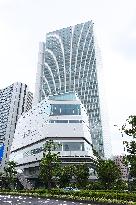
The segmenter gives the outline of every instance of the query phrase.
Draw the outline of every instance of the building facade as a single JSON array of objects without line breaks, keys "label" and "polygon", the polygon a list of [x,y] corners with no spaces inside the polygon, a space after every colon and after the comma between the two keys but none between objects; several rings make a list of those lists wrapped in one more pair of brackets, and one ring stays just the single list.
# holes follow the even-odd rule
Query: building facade
[{"label": "building facade", "polygon": [[114,156],[113,159],[115,162],[115,164],[119,167],[121,172],[122,180],[127,181],[128,181],[128,176],[129,172],[128,174],[128,168],[123,162],[123,157],[125,156],[120,155],[122,156]]},{"label": "building facade", "polygon": [[[100,97],[100,94],[103,95],[102,91],[100,91],[101,85],[100,87],[101,76],[97,68],[100,67],[97,47],[95,42],[95,38],[93,28],[94,26],[92,20],[84,23],[79,24],[51,32],[47,33],[45,42],[40,43],[39,49],[38,68],[36,83],[35,95],[34,102],[35,104],[43,100],[46,96],[51,95],[61,94],[73,92],[77,93],[79,98],[86,109],[89,117],[89,123],[93,146],[98,152],[102,156],[104,156],[104,142],[103,138],[104,132],[103,126],[104,116],[103,118],[104,112],[101,116],[101,110],[102,105]],[[108,142],[105,142],[106,145]]]},{"label": "building facade", "polygon": [[8,87],[4,89],[0,90],[0,138],[1,150],[1,154],[0,158],[1,160],[0,167],[2,171],[5,166],[5,163],[9,160],[9,156],[13,139],[14,134],[18,118],[20,117],[22,113],[27,111],[31,108],[32,104],[32,93],[29,92],[27,85],[17,82]]},{"label": "building facade", "polygon": [[69,93],[71,94],[66,94],[54,96],[50,96],[49,99],[45,99],[43,100],[26,113],[25,113],[19,118],[12,146],[10,160],[14,159],[17,163],[17,167],[23,171],[27,178],[34,178],[38,175],[39,167],[39,163],[43,155],[44,145],[49,138],[61,146],[55,151],[60,153],[60,158],[63,164],[80,163],[85,163],[93,164],[93,154],[91,144],[91,140],[89,128],[88,118],[85,109],[83,105],[74,93]]}]

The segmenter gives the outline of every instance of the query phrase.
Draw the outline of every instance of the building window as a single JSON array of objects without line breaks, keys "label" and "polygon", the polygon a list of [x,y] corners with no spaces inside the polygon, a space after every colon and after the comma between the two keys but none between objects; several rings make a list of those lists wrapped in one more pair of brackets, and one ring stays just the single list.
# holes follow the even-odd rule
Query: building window
[{"label": "building window", "polygon": [[63,150],[64,151],[84,151],[84,143],[80,142],[64,142],[63,144],[62,142]]},{"label": "building window", "polygon": [[52,104],[51,107],[51,115],[81,115],[80,104]]}]

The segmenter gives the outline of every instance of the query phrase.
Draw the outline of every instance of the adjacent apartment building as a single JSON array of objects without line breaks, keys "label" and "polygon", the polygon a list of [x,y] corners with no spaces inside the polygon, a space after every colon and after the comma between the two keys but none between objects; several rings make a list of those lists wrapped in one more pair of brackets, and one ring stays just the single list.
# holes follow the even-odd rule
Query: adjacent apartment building
[{"label": "adjacent apartment building", "polygon": [[23,84],[19,82],[17,82],[13,84],[4,89],[0,90],[0,146],[1,144],[0,152],[1,156],[0,157],[0,170],[2,171],[5,166],[5,163],[9,160],[9,156],[13,139],[16,126],[19,116],[24,112],[26,112],[31,108],[33,96],[31,92],[29,92],[27,85]]},{"label": "adjacent apartment building", "polygon": [[123,162],[123,157],[125,157],[121,155],[119,156],[114,156],[113,159],[115,162],[115,163],[120,169],[122,177],[122,180],[127,181],[128,180],[128,176],[129,172],[128,174],[128,168]]},{"label": "adjacent apartment building", "polygon": [[47,33],[45,42],[40,43],[39,49],[38,68],[35,93],[34,104],[36,104],[44,99],[49,95],[56,95],[74,92],[76,92],[78,96],[85,108],[89,117],[89,125],[92,141],[94,147],[98,152],[102,156],[107,155],[111,153],[110,144],[107,135],[105,131],[109,128],[107,126],[105,130],[105,114],[102,95],[104,95],[101,84],[102,78],[99,60],[98,51],[95,40],[94,31],[94,25],[92,21],[90,21],[83,23],[79,24],[51,32]]}]

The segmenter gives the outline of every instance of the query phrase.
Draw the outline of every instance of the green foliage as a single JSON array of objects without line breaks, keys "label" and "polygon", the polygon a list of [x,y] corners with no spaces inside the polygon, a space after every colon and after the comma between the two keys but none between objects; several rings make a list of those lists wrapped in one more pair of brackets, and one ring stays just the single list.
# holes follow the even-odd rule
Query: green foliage
[{"label": "green foliage", "polygon": [[65,187],[69,185],[72,179],[74,179],[78,187],[82,188],[86,186],[89,176],[89,169],[87,165],[83,164],[77,165],[73,165],[61,166],[61,163],[59,157],[59,153],[53,151],[55,151],[60,146],[51,140],[50,140],[46,142],[44,149],[43,157],[40,163],[40,178],[44,181],[45,185],[46,183],[49,190],[57,181],[60,188],[61,187]]},{"label": "green foliage", "polygon": [[76,182],[77,187],[81,188],[85,188],[88,182],[89,176],[89,168],[87,164],[81,164],[77,165],[73,165],[73,172],[74,178]]},{"label": "green foliage", "polygon": [[136,179],[135,179],[131,182],[130,182],[129,186],[130,186],[131,191],[136,191]]},{"label": "green foliage", "polygon": [[44,154],[46,154],[46,152],[51,154],[52,151],[56,151],[61,145],[57,143],[56,144],[53,140],[49,140],[45,142],[47,143],[44,144]]},{"label": "green foliage", "polygon": [[46,143],[44,149],[43,157],[40,163],[40,177],[46,184],[47,182],[47,186],[49,190],[53,185],[55,180],[53,180],[57,177],[60,167],[59,153],[54,153],[53,150],[54,152],[57,146],[52,140],[48,140],[50,141],[46,141]]},{"label": "green foliage", "polygon": [[87,165],[85,164],[80,164],[78,165],[68,165],[61,167],[60,171],[59,172],[59,177],[58,181],[59,183],[59,187],[64,188],[62,187],[70,186],[70,182],[73,180],[76,182],[71,186],[74,187],[85,188],[87,183],[88,183],[89,173],[89,169]]},{"label": "green foliage", "polygon": [[3,179],[5,182],[5,186],[6,184],[7,188],[11,189],[14,188],[15,183],[16,179],[16,173],[17,175],[16,167],[16,163],[14,161],[11,161],[7,162],[7,163],[4,169]]},{"label": "green foliage", "polygon": [[[87,190],[75,191],[71,191],[67,192],[62,189],[54,189],[48,190],[41,189],[37,190],[32,190],[28,192],[24,191],[26,192],[20,191],[22,192],[10,192],[10,195],[16,195],[29,196],[33,196],[40,197],[61,199],[70,200],[77,200],[82,202],[85,201],[94,204],[92,203],[97,203],[102,204],[100,203],[111,204],[130,204],[134,205],[136,202],[136,193],[123,193],[112,191],[91,191]],[[5,192],[3,193],[9,195],[9,192]],[[3,192],[0,192],[1,195]]]},{"label": "green foliage", "polygon": [[113,160],[109,159],[104,159],[97,154],[99,153],[95,150],[94,149],[92,145],[92,147],[93,153],[96,158],[95,158],[94,162],[96,173],[97,171],[98,179],[99,181],[92,184],[93,186],[89,188],[96,189],[116,189],[121,190],[126,187],[126,186],[121,179],[121,172],[119,168],[115,163]]},{"label": "green foliage", "polygon": [[128,185],[126,181],[124,181],[121,179],[119,180],[117,180],[114,184],[112,189],[115,190],[120,191],[123,190],[121,191],[126,190],[128,189]]},{"label": "green foliage", "polygon": [[124,133],[130,136],[133,136],[133,138],[136,138],[136,116],[134,115],[130,115],[132,116],[129,116],[127,120],[126,119],[126,123],[122,126],[122,131],[124,131]]},{"label": "green foliage", "polygon": [[116,164],[115,163],[115,162],[109,159],[107,160],[100,159],[98,162],[96,167],[96,171],[98,175],[98,177],[101,183],[105,189],[112,189],[113,185],[119,180],[120,180],[121,176],[121,174],[120,170]]},{"label": "green foliage", "polygon": [[112,183],[112,189],[105,190],[105,187],[103,183],[99,181],[92,182],[88,183],[89,184],[85,187],[89,190],[98,190],[96,191],[100,190],[101,192],[101,190],[110,191],[117,190],[119,193],[119,191],[123,191],[128,189],[128,187],[127,183],[121,180],[116,181],[113,185]]},{"label": "green foliage", "polygon": [[7,161],[7,166],[4,168],[5,174],[6,177],[11,179],[11,178],[15,177],[16,173],[17,175],[16,167],[16,163],[13,161],[9,161],[8,163]]},{"label": "green foliage", "polygon": [[134,179],[134,182],[131,182],[130,187],[131,185],[131,189],[136,190],[136,182],[135,184],[136,178],[136,116],[129,116],[129,117],[126,121],[126,122],[122,127],[122,132],[123,132],[129,136],[131,137],[131,141],[127,142],[129,141],[124,141],[123,143],[126,149],[127,153],[126,157],[124,158],[125,164],[127,164],[129,168],[129,172],[130,176]]},{"label": "green foliage", "polygon": [[69,165],[65,166],[62,166],[59,171],[58,176],[59,176],[58,179],[59,187],[62,188],[68,186],[69,186],[70,182],[72,179],[73,171],[73,167]]},{"label": "green foliage", "polygon": [[88,190],[101,190],[105,189],[105,188],[100,181],[92,181],[88,183],[86,187]]},{"label": "green foliage", "polygon": [[133,201],[136,202],[136,193],[127,193],[115,191],[102,191],[104,190],[98,191],[83,190],[79,191],[68,191],[68,192],[61,189],[53,189],[49,191],[51,192],[50,193],[54,195],[71,195],[81,197],[85,197],[96,198],[94,199],[98,198],[113,199],[129,201]]}]

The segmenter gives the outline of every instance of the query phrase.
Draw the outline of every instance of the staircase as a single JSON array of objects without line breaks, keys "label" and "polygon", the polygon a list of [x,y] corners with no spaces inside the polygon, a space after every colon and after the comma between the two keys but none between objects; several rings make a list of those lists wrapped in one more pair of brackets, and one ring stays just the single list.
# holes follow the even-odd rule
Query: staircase
[{"label": "staircase", "polygon": [[23,173],[17,173],[17,177],[21,184],[23,185],[24,189],[30,190],[34,188],[32,184],[29,182],[29,179],[28,181]]}]

